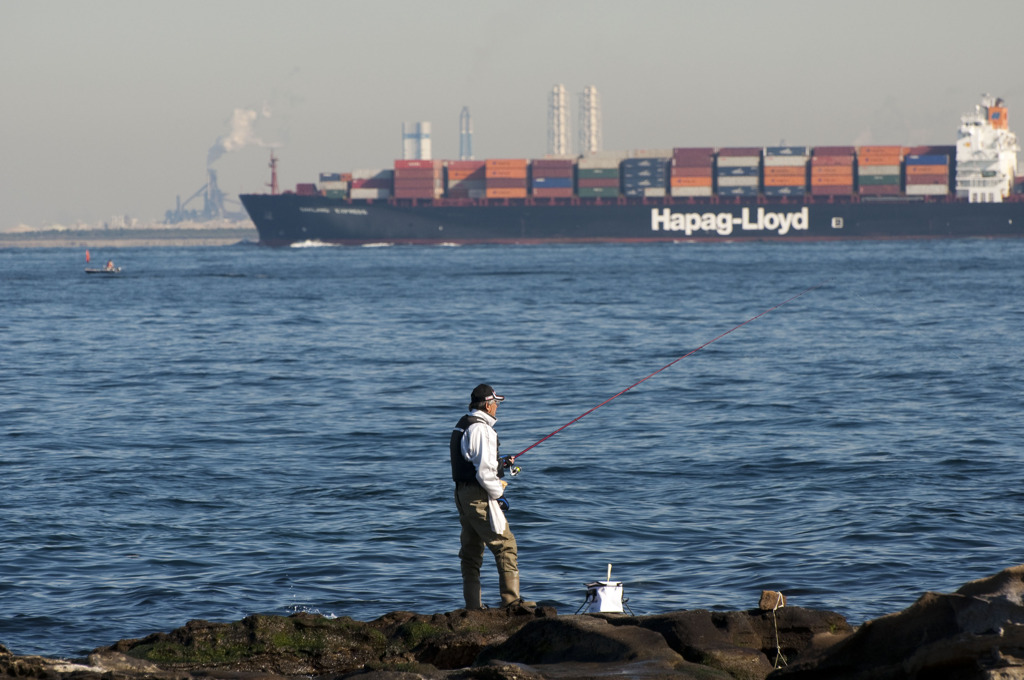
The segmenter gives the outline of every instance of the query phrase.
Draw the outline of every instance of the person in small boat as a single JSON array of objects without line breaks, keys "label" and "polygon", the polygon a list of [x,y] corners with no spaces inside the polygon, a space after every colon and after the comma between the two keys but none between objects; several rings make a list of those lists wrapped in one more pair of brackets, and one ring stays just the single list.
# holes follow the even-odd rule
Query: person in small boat
[{"label": "person in small boat", "polygon": [[113,262],[112,260],[108,260],[105,266],[105,270],[108,271],[114,271],[115,267]]},{"label": "person in small boat", "polygon": [[493,553],[497,567],[502,607],[535,607],[536,603],[524,600],[520,597],[517,542],[509,527],[501,506],[508,507],[503,497],[506,482],[500,478],[502,469],[498,456],[499,440],[494,428],[498,406],[504,399],[490,385],[480,384],[472,391],[469,412],[459,420],[451,435],[450,450],[453,480],[456,484],[455,499],[461,526],[461,547],[459,552],[466,609],[482,610],[480,574],[485,546]]}]

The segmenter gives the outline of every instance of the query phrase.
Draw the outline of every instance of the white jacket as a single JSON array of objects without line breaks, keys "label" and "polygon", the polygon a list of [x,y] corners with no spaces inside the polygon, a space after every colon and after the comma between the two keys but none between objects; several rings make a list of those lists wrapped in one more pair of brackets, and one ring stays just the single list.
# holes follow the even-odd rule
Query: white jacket
[{"label": "white jacket", "polygon": [[507,525],[504,515],[496,500],[503,495],[503,486],[498,476],[498,448],[497,435],[493,427],[496,420],[484,411],[475,410],[469,413],[485,422],[472,423],[466,430],[461,441],[462,456],[476,467],[476,479],[488,495],[488,518],[492,530],[500,534],[504,532]]}]

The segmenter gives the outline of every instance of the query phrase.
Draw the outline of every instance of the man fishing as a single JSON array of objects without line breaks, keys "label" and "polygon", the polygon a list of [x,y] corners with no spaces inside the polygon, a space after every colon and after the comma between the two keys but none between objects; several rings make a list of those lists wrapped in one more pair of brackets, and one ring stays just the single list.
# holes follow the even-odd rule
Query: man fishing
[{"label": "man fishing", "polygon": [[502,510],[509,508],[502,494],[507,483],[501,479],[502,469],[498,455],[499,441],[494,428],[498,406],[504,399],[490,385],[480,384],[472,391],[469,412],[460,419],[451,434],[450,453],[456,500],[461,526],[461,548],[459,552],[466,609],[478,610],[484,608],[481,597],[480,571],[486,546],[494,555],[498,573],[502,607],[533,607],[537,604],[520,598],[517,544]]}]

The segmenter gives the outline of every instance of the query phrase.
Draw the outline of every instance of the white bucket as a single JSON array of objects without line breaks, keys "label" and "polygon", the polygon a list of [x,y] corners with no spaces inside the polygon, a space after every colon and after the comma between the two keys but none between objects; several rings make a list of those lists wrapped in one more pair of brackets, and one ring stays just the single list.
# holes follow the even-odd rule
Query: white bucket
[{"label": "white bucket", "polygon": [[622,582],[603,581],[586,584],[587,590],[587,599],[590,603],[588,613],[623,613],[623,586]]}]

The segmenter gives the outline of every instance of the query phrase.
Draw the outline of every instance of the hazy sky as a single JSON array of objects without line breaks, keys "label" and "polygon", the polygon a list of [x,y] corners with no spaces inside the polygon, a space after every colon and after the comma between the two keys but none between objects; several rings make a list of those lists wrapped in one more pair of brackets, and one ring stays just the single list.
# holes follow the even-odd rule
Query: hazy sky
[{"label": "hazy sky", "polygon": [[595,85],[601,93],[604,149],[791,144],[953,144],[960,115],[973,109],[983,91],[1003,97],[1010,107],[1010,125],[1024,136],[1024,0],[897,0],[663,0],[490,2],[486,0],[0,0],[0,229],[108,219],[117,214],[153,221],[204,185],[210,152],[230,133],[236,109],[249,112],[250,134],[213,162],[222,189],[230,193],[262,191],[269,180],[269,145],[277,146],[281,187],[316,180],[319,172],[390,166],[401,153],[401,123],[420,120],[432,122],[434,158],[457,158],[459,112],[467,105],[473,116],[475,157],[538,157],[547,151],[547,93],[556,82],[566,85],[574,108],[584,85]]}]

